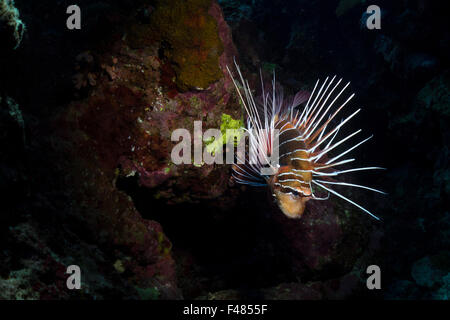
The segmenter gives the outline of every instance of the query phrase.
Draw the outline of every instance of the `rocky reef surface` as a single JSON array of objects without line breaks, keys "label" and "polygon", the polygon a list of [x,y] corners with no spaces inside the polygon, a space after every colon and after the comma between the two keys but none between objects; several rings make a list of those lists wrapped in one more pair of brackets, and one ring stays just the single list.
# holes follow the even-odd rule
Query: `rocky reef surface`
[{"label": "rocky reef surface", "polygon": [[[286,299],[337,299],[357,297],[386,298],[448,298],[448,212],[444,211],[448,195],[448,112],[449,108],[448,37],[445,32],[429,39],[427,30],[443,30],[445,22],[437,20],[432,29],[421,28],[438,8],[425,4],[386,5],[384,12],[394,26],[370,34],[359,26],[363,3],[352,1],[309,2],[199,0],[111,1],[78,1],[84,17],[82,30],[65,29],[67,1],[41,1],[39,5],[17,0],[15,4],[26,28],[20,42],[14,43],[0,53],[0,140],[4,147],[0,159],[0,190],[5,197],[0,222],[0,299],[232,299],[245,298]],[[338,73],[350,80],[366,110],[360,124],[376,134],[376,148],[365,147],[360,154],[362,162],[389,167],[388,173],[366,178],[390,192],[389,200],[350,190],[346,195],[364,203],[384,219],[380,224],[339,199],[323,202],[308,201],[305,216],[299,221],[284,217],[265,191],[232,184],[230,165],[174,164],[171,159],[173,129],[184,128],[193,133],[194,121],[202,121],[203,131],[212,128],[224,129],[242,121],[243,111],[225,67],[238,59],[253,88],[259,85],[259,67],[269,78],[273,69],[288,91],[311,88],[315,80],[325,72]],[[366,290],[366,268],[374,263],[383,269],[383,290]],[[81,291],[66,289],[66,267],[73,264],[80,266],[83,279]],[[411,37],[419,32],[430,45],[426,51],[411,45]],[[397,34],[389,30],[403,29],[412,18],[419,29]]]}]

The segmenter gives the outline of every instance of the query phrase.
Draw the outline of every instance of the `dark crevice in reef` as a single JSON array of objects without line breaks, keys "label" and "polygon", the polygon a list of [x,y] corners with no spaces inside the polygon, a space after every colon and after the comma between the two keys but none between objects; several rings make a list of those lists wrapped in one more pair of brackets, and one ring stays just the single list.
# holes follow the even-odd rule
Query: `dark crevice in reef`
[{"label": "dark crevice in reef", "polygon": [[[117,187],[129,195],[143,218],[159,221],[172,244],[173,256],[177,262],[178,274],[178,281],[185,298],[195,298],[206,293],[229,289],[237,289],[244,298],[261,298],[260,289],[277,285],[282,282],[296,281],[290,267],[288,246],[284,245],[279,231],[267,212],[266,189],[249,190],[241,194],[236,205],[225,210],[214,208],[214,200],[202,201],[196,204],[169,205],[163,200],[155,200],[152,190],[139,186],[137,176],[117,179]],[[186,261],[195,261],[195,266]]]}]

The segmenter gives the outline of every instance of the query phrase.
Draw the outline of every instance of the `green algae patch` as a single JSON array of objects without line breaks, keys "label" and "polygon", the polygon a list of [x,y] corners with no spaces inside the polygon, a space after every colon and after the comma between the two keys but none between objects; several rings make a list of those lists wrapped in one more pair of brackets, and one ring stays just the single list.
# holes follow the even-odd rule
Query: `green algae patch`
[{"label": "green algae patch", "polygon": [[221,138],[217,140],[212,139],[206,142],[206,150],[210,153],[214,155],[218,151],[222,150],[224,144],[226,144],[232,140],[236,146],[239,142],[243,134],[243,128],[244,124],[242,119],[237,120],[233,119],[230,115],[223,113],[221,117],[221,123],[220,128],[221,134]]},{"label": "green algae patch", "polygon": [[223,51],[223,45],[219,37],[217,23],[215,20],[208,12],[211,5],[211,0],[193,0],[189,1],[167,0],[160,0],[156,2],[155,12],[152,13],[150,26],[153,35],[166,44],[163,54],[171,63],[176,75],[175,82],[179,89],[183,91],[194,89],[205,89],[211,84],[220,79],[223,75],[219,66],[219,58]]},{"label": "green algae patch", "polygon": [[222,134],[226,134],[226,130],[231,129],[241,129],[244,125],[243,120],[240,119],[238,120],[233,119],[230,115],[226,114],[222,114],[221,119],[222,122],[221,123],[220,129]]}]

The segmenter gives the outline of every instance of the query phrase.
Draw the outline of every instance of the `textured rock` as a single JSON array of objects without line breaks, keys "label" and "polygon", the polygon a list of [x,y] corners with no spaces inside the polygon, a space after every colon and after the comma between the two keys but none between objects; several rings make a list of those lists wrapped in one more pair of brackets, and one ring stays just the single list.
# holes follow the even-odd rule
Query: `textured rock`
[{"label": "textured rock", "polygon": [[428,256],[421,259],[417,261],[413,264],[411,272],[412,276],[418,285],[424,286],[430,288],[436,285],[440,286],[443,282],[443,278],[450,272],[450,256],[448,252],[444,252],[433,256]]},{"label": "textured rock", "polygon": [[197,0],[186,2],[173,0],[167,1],[156,1],[155,9],[150,18],[150,24],[153,35],[157,37],[157,40],[167,42],[167,46],[164,50],[165,57],[170,60],[176,75],[176,83],[179,88],[184,91],[192,89],[204,90],[211,84],[219,80],[222,76],[219,66],[219,58],[223,51],[223,45],[218,34],[217,22],[208,12],[213,2],[210,0]]},{"label": "textured rock", "polygon": [[[196,166],[189,164],[177,166],[172,163],[170,158],[172,146],[171,133],[178,128],[186,128],[192,132],[194,120],[203,120],[205,130],[211,127],[219,128],[224,114],[235,119],[240,117],[240,107],[235,101],[232,85],[225,72],[226,64],[232,61],[233,46],[219,7],[215,4],[211,9],[212,15],[207,14],[208,7],[199,1],[199,8],[190,13],[187,6],[180,9],[184,15],[182,23],[195,22],[186,26],[178,26],[182,36],[187,37],[186,30],[193,32],[199,28],[199,36],[203,35],[203,27],[213,28],[204,31],[211,34],[226,51],[217,50],[214,62],[218,72],[217,79],[209,80],[203,91],[180,92],[167,81],[168,62],[173,63],[174,56],[159,57],[158,52],[164,41],[169,40],[179,45],[186,45],[186,38],[152,39],[145,43],[139,34],[131,33],[110,44],[113,49],[104,54],[100,51],[81,52],[77,57],[74,85],[80,96],[89,93],[87,97],[74,102],[58,118],[57,126],[59,134],[66,140],[64,152],[71,155],[66,162],[58,164],[62,171],[70,173],[65,178],[71,186],[72,195],[79,205],[74,208],[73,214],[81,217],[96,234],[95,240],[116,253],[112,258],[111,267],[134,286],[136,296],[142,298],[180,298],[171,251],[172,246],[159,223],[143,218],[157,214],[151,206],[149,211],[137,212],[132,200],[115,186],[116,180],[136,176],[141,187],[150,190],[152,197],[147,201],[165,200],[168,204],[197,202],[201,199],[213,199],[223,194],[228,186],[229,166],[200,165]],[[158,23],[158,15],[170,14],[163,3],[158,3],[154,12],[153,23]],[[177,49],[176,54],[195,48]],[[186,72],[175,69],[179,76]],[[152,26],[148,31],[156,33]],[[226,205],[221,202],[216,203],[220,206]],[[207,46],[204,50],[214,50]],[[225,45],[220,44],[222,37]]]},{"label": "textured rock", "polygon": [[0,0],[0,37],[2,40],[2,47],[6,48],[17,49],[21,43],[25,30],[25,26],[20,18],[20,14],[18,10],[15,6],[14,0]]}]

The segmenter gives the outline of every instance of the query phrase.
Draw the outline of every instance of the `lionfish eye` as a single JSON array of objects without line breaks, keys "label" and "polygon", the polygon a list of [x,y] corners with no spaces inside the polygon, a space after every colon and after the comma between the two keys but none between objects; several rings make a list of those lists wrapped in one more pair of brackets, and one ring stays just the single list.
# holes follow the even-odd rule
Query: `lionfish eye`
[{"label": "lionfish eye", "polygon": [[291,193],[293,196],[298,197],[300,196],[300,193],[297,191],[292,190]]}]

